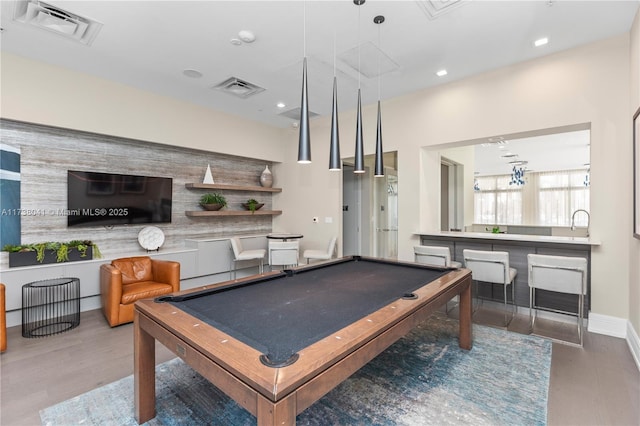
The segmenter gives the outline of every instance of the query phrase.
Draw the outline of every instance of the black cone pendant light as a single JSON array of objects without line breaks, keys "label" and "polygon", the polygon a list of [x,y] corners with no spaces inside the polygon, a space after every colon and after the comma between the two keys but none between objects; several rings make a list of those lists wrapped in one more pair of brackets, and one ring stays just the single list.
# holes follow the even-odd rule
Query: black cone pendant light
[{"label": "black cone pendant light", "polygon": [[377,124],[376,141],[375,162],[375,166],[374,177],[383,177],[384,175],[383,153],[382,140],[381,110],[380,101],[378,100]]},{"label": "black cone pendant light", "polygon": [[[360,79],[360,9],[358,15],[358,95],[357,106],[356,129],[355,158],[354,173],[365,173],[364,160],[362,126],[361,98]],[[360,6],[365,3],[365,0],[353,0],[355,5]]]},{"label": "black cone pendant light", "polygon": [[303,60],[303,66],[302,89],[299,131],[298,163],[304,164],[311,163],[311,153],[310,140],[309,119],[308,100],[307,81],[307,60],[305,56]]},{"label": "black cone pendant light", "polygon": [[364,162],[363,144],[362,125],[361,100],[361,91],[359,87],[358,91],[357,108],[356,133],[355,158],[354,173],[365,173]]},{"label": "black cone pendant light", "polygon": [[334,69],[333,90],[332,111],[331,130],[330,143],[329,166],[329,171],[340,171],[341,169],[340,147],[339,142],[339,136],[337,94],[336,56],[336,33],[334,29]]},{"label": "black cone pendant light", "polygon": [[[383,177],[384,175],[383,153],[382,138],[381,110],[380,93],[380,26],[378,29],[378,97],[377,123],[376,142],[374,177]],[[385,19],[384,16],[379,15],[374,18],[374,23],[379,25],[383,23]]]},{"label": "black cone pendant light", "polygon": [[[305,25],[303,41],[304,50],[301,103],[299,129],[298,163],[311,163],[311,156],[308,101],[306,43],[306,3],[304,9],[304,17]],[[358,92],[357,107],[354,173],[365,173],[363,132],[362,127],[362,112],[360,78],[360,9],[358,15]],[[341,163],[339,141],[337,94],[337,79],[335,69],[335,37],[334,39],[334,71],[332,113],[329,161],[329,170],[341,170]],[[375,177],[384,176],[380,91],[380,52],[378,52],[378,105],[375,162]],[[373,20],[375,24],[381,24],[385,20],[384,16],[378,15]],[[352,0],[355,5],[360,6],[364,4],[366,0]],[[378,46],[380,50],[380,30],[378,30]]]},{"label": "black cone pendant light", "polygon": [[329,170],[333,171],[337,171],[341,170],[341,165],[339,141],[338,120],[337,95],[337,77],[334,75],[333,86],[333,102],[332,109],[331,132],[330,147]]},{"label": "black cone pendant light", "polygon": [[304,26],[303,35],[303,67],[302,88],[299,131],[298,163],[304,164],[311,163],[311,150],[310,141],[309,118],[308,100],[307,79],[306,37],[306,2],[302,2],[304,6],[303,11],[303,28]]}]

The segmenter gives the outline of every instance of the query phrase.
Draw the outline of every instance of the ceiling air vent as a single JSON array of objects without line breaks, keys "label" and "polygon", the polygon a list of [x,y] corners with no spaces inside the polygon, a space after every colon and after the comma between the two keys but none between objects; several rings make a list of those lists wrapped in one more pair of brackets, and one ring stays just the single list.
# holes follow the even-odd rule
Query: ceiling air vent
[{"label": "ceiling air vent", "polygon": [[442,15],[447,13],[464,4],[464,2],[460,0],[416,0],[416,2],[422,9],[429,19],[432,20],[437,18]]},{"label": "ceiling air vent", "polygon": [[[279,115],[296,120],[300,120],[301,109],[300,107],[296,107],[285,112],[279,114]],[[309,118],[311,119],[317,116],[319,116],[319,114],[312,111],[309,111]]]},{"label": "ceiling air vent", "polygon": [[256,85],[240,79],[235,77],[230,77],[230,78],[212,87],[214,89],[242,98],[247,98],[251,96],[261,92],[265,90],[265,89]]},{"label": "ceiling air vent", "polygon": [[94,20],[67,11],[39,0],[19,0],[15,2],[14,19],[16,21],[49,31],[86,45],[91,45],[101,28],[103,24]]}]

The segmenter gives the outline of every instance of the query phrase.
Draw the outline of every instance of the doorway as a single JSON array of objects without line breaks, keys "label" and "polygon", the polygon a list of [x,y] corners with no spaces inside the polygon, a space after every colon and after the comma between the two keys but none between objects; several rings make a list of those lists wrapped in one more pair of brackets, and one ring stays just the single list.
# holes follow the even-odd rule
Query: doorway
[{"label": "doorway", "polygon": [[360,231],[361,227],[359,218],[361,209],[360,195],[362,191],[360,187],[360,179],[353,172],[355,166],[348,164],[343,164],[343,205],[342,209],[343,213],[343,255],[356,255],[360,254]]},{"label": "doorway", "polygon": [[440,227],[441,231],[461,231],[464,225],[464,190],[463,186],[464,180],[464,165],[441,156],[441,198],[440,202],[441,212]]},{"label": "doorway", "polygon": [[398,206],[397,152],[384,153],[385,177],[374,177],[372,173],[375,157],[374,155],[365,156],[365,173],[359,174],[354,174],[353,159],[345,159],[343,163],[343,232],[342,239],[344,255],[355,255],[372,256],[397,259]]},{"label": "doorway", "polygon": [[375,178],[375,212],[374,219],[375,239],[374,246],[376,251],[374,256],[385,258],[397,259],[398,253],[398,183],[397,175],[393,169],[387,169],[384,178]]}]

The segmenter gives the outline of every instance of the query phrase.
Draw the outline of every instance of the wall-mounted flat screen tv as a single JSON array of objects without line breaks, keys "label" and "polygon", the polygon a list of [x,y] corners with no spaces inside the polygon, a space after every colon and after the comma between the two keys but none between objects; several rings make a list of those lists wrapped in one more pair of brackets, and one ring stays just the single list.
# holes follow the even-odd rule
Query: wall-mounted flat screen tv
[{"label": "wall-mounted flat screen tv", "polygon": [[68,226],[97,226],[156,223],[171,223],[172,197],[172,179],[164,177],[155,177],[69,170],[67,179],[68,209],[66,213],[68,218]]}]

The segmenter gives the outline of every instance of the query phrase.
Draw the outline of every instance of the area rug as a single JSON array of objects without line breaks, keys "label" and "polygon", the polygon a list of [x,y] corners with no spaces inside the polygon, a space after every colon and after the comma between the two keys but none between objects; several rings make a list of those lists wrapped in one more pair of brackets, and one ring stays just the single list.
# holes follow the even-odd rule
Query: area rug
[{"label": "area rug", "polygon": [[[547,406],[552,344],[547,340],[477,325],[473,326],[474,343],[472,351],[464,351],[457,346],[458,321],[437,314],[397,342],[360,370],[297,417],[297,424],[310,425],[546,425]],[[256,425],[255,418],[177,358],[157,366],[156,374],[157,416],[146,425]],[[137,425],[134,417],[133,376],[125,378],[40,411],[42,425]]]}]

